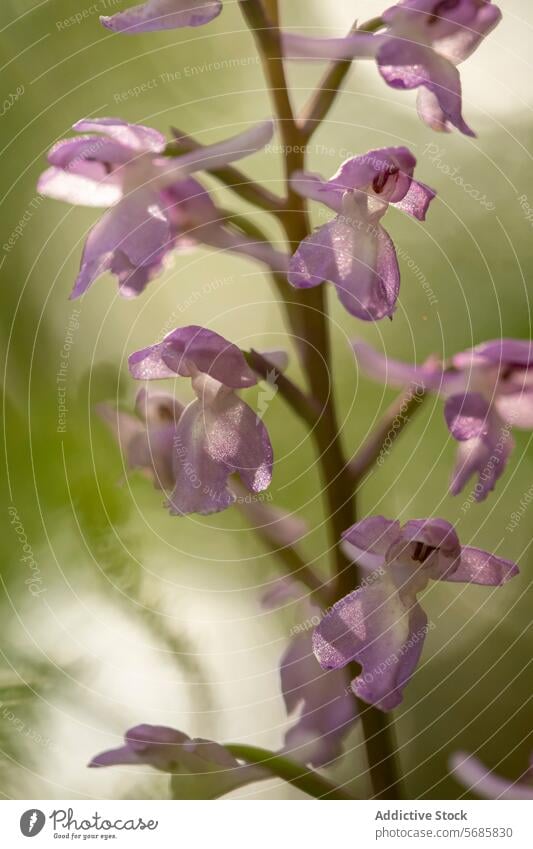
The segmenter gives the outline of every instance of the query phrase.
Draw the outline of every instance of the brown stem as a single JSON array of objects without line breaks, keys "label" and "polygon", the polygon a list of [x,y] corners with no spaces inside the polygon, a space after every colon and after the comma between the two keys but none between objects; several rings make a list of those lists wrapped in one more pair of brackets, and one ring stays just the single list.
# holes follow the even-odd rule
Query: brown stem
[{"label": "brown stem", "polygon": [[[332,62],[319,83],[314,93],[299,115],[298,124],[304,137],[308,141],[330,110],[337,96],[346,76],[352,65],[351,59]],[[383,26],[382,18],[378,17],[370,20],[358,27],[356,22],[352,28],[351,32],[374,32]]]},{"label": "brown stem", "polygon": [[[327,505],[330,542],[336,565],[338,598],[351,591],[358,585],[358,569],[344,554],[339,544],[341,535],[356,519],[352,482],[342,448],[331,388],[331,354],[323,286],[304,290],[305,296],[285,283],[275,278],[278,289],[284,298],[290,325],[299,342],[299,351],[312,395],[320,406],[321,414],[312,432],[318,451],[324,497]],[[287,210],[280,217],[292,250],[310,234],[306,201],[292,190],[290,179],[293,172],[304,168],[306,140],[295,119],[289,96],[282,56],[279,29],[270,23],[259,0],[239,0],[241,11],[256,39],[273,101],[283,146],[285,175],[287,186]],[[400,798],[400,780],[396,768],[395,748],[389,722],[383,713],[375,708],[360,705],[370,777],[375,798]]]},{"label": "brown stem", "polygon": [[308,397],[301,389],[282,373],[278,372],[274,365],[269,362],[268,358],[252,349],[248,352],[243,352],[251,368],[264,379],[268,379],[274,368],[275,372],[275,383],[280,394],[297,415],[308,425],[312,428],[315,426],[320,410],[312,398]]},{"label": "brown stem", "polygon": [[389,407],[366,441],[349,464],[349,470],[355,484],[360,482],[364,477],[386,453],[400,434],[405,426],[420,407],[427,396],[421,388],[414,386],[399,395]]},{"label": "brown stem", "polygon": [[[284,209],[285,204],[284,200],[257,183],[239,169],[230,165],[206,170],[240,197],[246,201],[274,214],[278,213]],[[175,137],[175,142],[168,145],[166,151],[166,155],[170,156],[189,151],[199,149],[204,146],[190,136],[175,127],[171,129]]]}]

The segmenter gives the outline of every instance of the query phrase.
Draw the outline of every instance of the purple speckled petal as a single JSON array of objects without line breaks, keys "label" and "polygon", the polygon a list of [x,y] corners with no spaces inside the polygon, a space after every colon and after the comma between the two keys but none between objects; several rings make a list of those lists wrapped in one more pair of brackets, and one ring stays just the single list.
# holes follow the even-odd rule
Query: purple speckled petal
[{"label": "purple speckled petal", "polygon": [[425,220],[429,205],[436,195],[434,190],[422,183],[412,179],[410,183],[408,191],[400,201],[391,201],[395,206],[405,212],[419,220]]},{"label": "purple speckled petal", "polygon": [[446,581],[470,583],[492,586],[500,586],[519,573],[518,567],[514,562],[498,557],[478,548],[467,546],[463,546],[461,552],[460,561],[455,569],[441,578]]},{"label": "purple speckled petal", "polygon": [[[129,123],[121,119],[113,117],[82,119],[72,126],[76,132],[87,133],[99,132],[111,138],[120,145],[132,151],[139,153],[143,152],[160,153],[165,149],[166,141],[164,135],[152,128],[147,126]],[[102,140],[102,145],[106,144]]]},{"label": "purple speckled petal", "polygon": [[[450,487],[451,494],[456,495],[462,490],[472,475],[478,473],[479,481],[471,491],[476,501],[481,501],[493,490],[497,481],[504,471],[506,464],[514,446],[514,442],[509,425],[502,420],[493,408],[483,422],[483,427],[479,428],[480,435],[459,443],[455,466]],[[467,428],[463,431],[459,425],[458,432],[467,433]],[[475,421],[472,426],[472,432],[476,431]]]},{"label": "purple speckled petal", "polygon": [[227,386],[234,388],[245,388],[256,384],[258,379],[256,375],[249,367],[240,349],[215,332],[195,325],[190,325],[176,329],[167,335],[161,342],[136,352],[129,357],[129,366],[131,375],[137,379],[159,379],[173,377],[177,374],[184,376],[191,376],[190,363],[195,368],[209,375]]},{"label": "purple speckled petal", "polygon": [[488,431],[488,421],[490,414],[490,404],[481,393],[470,392],[463,394],[452,395],[446,402],[444,413],[448,428],[455,439],[459,441],[465,441],[486,435]]},{"label": "purple speckled petal", "polygon": [[533,800],[533,784],[527,783],[527,775],[513,781],[505,778],[488,769],[479,759],[465,752],[456,752],[450,759],[450,768],[457,781],[467,789],[479,797],[487,799],[526,800]]},{"label": "purple speckled petal", "polygon": [[224,510],[235,501],[235,494],[228,486],[229,475],[236,472],[250,492],[261,492],[269,486],[272,475],[273,453],[267,430],[250,407],[229,389],[206,375],[199,373],[193,379],[193,386],[199,398],[185,409],[176,428],[174,470],[175,488],[169,500],[169,509],[172,514],[183,515],[191,513],[207,514]]},{"label": "purple speckled petal", "polygon": [[400,276],[394,245],[385,230],[379,224],[340,216],[317,230],[302,242],[291,260],[288,281],[297,288],[307,288],[328,280],[335,284],[340,301],[350,314],[367,321],[378,320],[394,313],[399,290]]},{"label": "purple speckled petal", "polygon": [[378,63],[381,74],[387,83],[395,89],[411,89],[423,86],[429,89],[437,99],[445,120],[469,137],[475,135],[462,118],[461,85],[458,70],[449,60],[439,55],[430,47],[398,38],[392,38],[379,49],[378,56]]},{"label": "purple speckled petal", "polygon": [[336,604],[327,614],[315,630],[313,638],[314,652],[322,667],[328,669],[338,669],[355,660],[362,666],[361,673],[352,683],[352,688],[358,697],[384,711],[392,710],[401,702],[404,688],[418,663],[427,629],[427,617],[415,598],[405,593],[401,597],[391,579],[384,577],[370,585],[360,588]]},{"label": "purple speckled petal", "polygon": [[129,34],[133,34],[185,27],[194,27],[206,24],[219,15],[222,9],[222,0],[146,0],[148,1],[112,16],[101,16],[100,21],[107,28],[113,31]]},{"label": "purple speckled petal", "polygon": [[342,742],[359,717],[355,697],[347,691],[350,679],[343,670],[332,670],[325,672],[321,669],[313,653],[311,631],[294,636],[280,661],[281,688],[288,715],[300,710],[296,723],[286,733],[283,751],[297,761],[320,767],[338,758],[342,753]]},{"label": "purple speckled petal", "polygon": [[[61,140],[52,146],[47,156],[48,162],[53,166],[69,171],[76,171],[80,165],[95,164],[122,165],[128,162],[131,158],[133,151],[132,147],[124,144],[120,141],[105,135],[93,135],[89,134]],[[133,133],[132,128],[136,125],[125,125],[120,121],[121,133]],[[146,132],[150,129],[142,127]]]}]

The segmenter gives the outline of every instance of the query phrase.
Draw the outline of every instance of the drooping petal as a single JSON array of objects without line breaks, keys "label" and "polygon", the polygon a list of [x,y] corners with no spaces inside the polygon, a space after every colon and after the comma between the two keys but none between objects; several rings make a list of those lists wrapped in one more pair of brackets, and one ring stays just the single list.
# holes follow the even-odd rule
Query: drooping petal
[{"label": "drooping petal", "polygon": [[161,342],[133,353],[129,358],[129,369],[134,378],[147,380],[173,377],[177,374],[183,376],[192,376],[191,365],[196,369],[209,375],[227,386],[234,388],[245,388],[256,384],[258,378],[248,365],[241,350],[217,333],[206,328],[192,325],[174,329]]},{"label": "drooping petal", "polygon": [[90,231],[85,244],[80,270],[71,297],[77,297],[84,293],[95,280],[115,263],[119,276],[124,270],[114,255],[118,252],[122,252],[134,268],[141,266],[148,269],[152,266],[160,267],[162,257],[169,248],[170,232],[169,222],[161,207],[156,193],[147,189],[136,191],[111,208]]},{"label": "drooping petal", "polygon": [[222,0],[148,0],[146,2],[112,16],[101,16],[100,21],[107,28],[113,31],[130,34],[185,27],[194,27],[203,25],[209,22],[219,15],[222,9]]},{"label": "drooping petal", "polygon": [[192,739],[185,734],[172,728],[143,724],[130,729],[125,736],[125,746],[100,753],[91,760],[88,767],[103,767],[117,765],[147,765],[172,775],[171,786],[173,799],[215,799],[251,782],[261,780],[269,775],[258,768],[239,764],[226,748],[212,741],[199,739]]},{"label": "drooping petal", "polygon": [[298,719],[285,734],[284,751],[293,759],[319,768],[342,755],[342,741],[352,729],[358,715],[356,699],[347,691],[349,680],[347,674],[341,670],[322,671],[313,653],[311,632],[299,634],[292,639],[280,662],[281,689],[288,715],[300,711]]},{"label": "drooping petal", "polygon": [[424,184],[411,178],[408,191],[400,201],[391,201],[393,205],[419,220],[425,220],[429,205],[436,195],[436,191]]},{"label": "drooping petal", "polygon": [[518,566],[514,562],[498,557],[480,549],[463,545],[457,567],[441,577],[442,580],[469,583],[492,586],[500,586],[519,573]]},{"label": "drooping petal", "polygon": [[527,800],[533,800],[533,784],[527,783],[524,776],[514,781],[505,778],[488,769],[479,759],[465,752],[456,752],[450,759],[450,769],[459,783],[468,790],[480,797],[488,799]]},{"label": "drooping petal", "polygon": [[364,220],[346,219],[343,215],[320,228],[301,243],[291,260],[288,281],[297,288],[307,288],[328,280],[334,284],[343,306],[353,315],[363,320],[378,320],[394,313],[400,285],[400,276],[394,245],[385,230],[377,223],[372,224]]},{"label": "drooping petal", "polygon": [[462,118],[461,85],[459,74],[456,67],[447,59],[439,55],[430,47],[412,42],[408,39],[392,38],[378,51],[378,65],[383,78],[391,87],[399,89],[411,89],[423,86],[429,89],[436,98],[445,120],[469,137],[475,135]]},{"label": "drooping petal", "polygon": [[[480,479],[471,492],[476,501],[481,501],[493,490],[497,481],[502,474],[514,446],[514,442],[509,425],[504,422],[493,408],[484,413],[480,400],[473,402],[461,410],[462,401],[468,396],[451,396],[454,402],[448,413],[447,420],[455,438],[461,439],[457,452],[456,462],[450,486],[451,494],[456,495],[462,490],[472,475],[477,473]],[[478,434],[468,438],[467,433]],[[486,409],[489,403],[485,401]]]},{"label": "drooping petal", "polygon": [[261,492],[269,486],[272,475],[273,454],[267,431],[252,409],[230,390],[206,375],[199,374],[192,380],[199,399],[191,403],[182,414],[176,430],[174,471],[175,487],[168,503],[171,513],[181,515],[192,513],[208,514],[225,509],[235,501],[235,494],[228,486],[228,478],[233,472],[239,475],[244,485],[252,492]]},{"label": "drooping petal", "polygon": [[313,637],[314,652],[321,666],[326,669],[340,669],[353,660],[362,666],[361,673],[352,683],[352,688],[358,697],[384,711],[392,710],[401,702],[404,688],[408,682],[419,660],[427,628],[427,617],[414,597],[407,594],[400,595],[393,581],[385,576],[367,586],[360,588],[340,601],[329,611],[315,630]]}]

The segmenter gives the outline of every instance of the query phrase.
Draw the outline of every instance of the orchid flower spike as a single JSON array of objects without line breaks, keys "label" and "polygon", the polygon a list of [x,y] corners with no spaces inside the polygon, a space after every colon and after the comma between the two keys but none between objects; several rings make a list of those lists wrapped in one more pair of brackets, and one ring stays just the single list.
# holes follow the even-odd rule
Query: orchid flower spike
[{"label": "orchid flower spike", "polygon": [[419,661],[429,624],[425,613],[417,599],[418,594],[433,580],[480,584],[486,586],[500,586],[519,572],[514,563],[470,546],[462,546],[452,525],[445,520],[429,518],[409,521],[402,527],[398,521],[389,520],[381,516],[372,516],[355,524],[343,534],[344,548],[363,568],[370,570],[364,585],[339,601],[328,612],[314,631],[313,646],[316,657],[324,669],[337,670],[354,661],[360,664],[361,672],[350,684],[358,697],[384,711],[393,710],[402,700],[404,691]]},{"label": "orchid flower spike", "polygon": [[71,297],[76,298],[83,294],[101,274],[108,271],[118,278],[120,293],[127,298],[138,295],[154,277],[161,272],[170,252],[201,242],[247,254],[271,264],[278,272],[287,266],[283,255],[226,231],[222,225],[221,217],[204,188],[189,175],[197,171],[223,165],[259,150],[271,139],[273,131],[272,121],[267,121],[229,139],[173,158],[164,156],[166,141],[163,135],[149,127],[127,123],[114,117],[79,121],[73,129],[84,135],[58,142],[48,153],[49,167],[37,182],[40,194],[77,205],[108,208],[103,216],[88,234],[77,279]]},{"label": "orchid flower spike", "polygon": [[315,174],[297,172],[292,175],[291,183],[295,191],[305,197],[321,202],[338,214],[333,220],[322,226],[300,244],[290,262],[288,280],[295,288],[310,288],[330,280],[335,286],[341,303],[353,315],[364,320],[378,320],[394,313],[399,292],[400,276],[396,252],[392,241],[380,222],[391,204],[419,220],[424,220],[430,203],[436,194],[433,190],[413,178],[416,159],[406,147],[376,149],[346,160],[328,182]]}]

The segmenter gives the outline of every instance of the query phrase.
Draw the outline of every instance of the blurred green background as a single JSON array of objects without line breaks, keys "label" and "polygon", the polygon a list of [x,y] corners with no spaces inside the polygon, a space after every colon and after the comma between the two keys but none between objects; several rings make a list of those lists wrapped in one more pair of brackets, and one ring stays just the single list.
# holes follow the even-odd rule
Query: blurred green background
[{"label": "blurred green background", "polygon": [[[269,115],[269,102],[253,45],[234,2],[226,2],[223,16],[205,28],[132,37],[114,37],[97,24],[105,0],[3,0],[0,24],[3,111],[0,118],[2,207],[0,257],[6,476],[1,576],[0,737],[1,794],[9,798],[166,798],[166,780],[147,770],[87,770],[85,764],[95,752],[117,744],[124,730],[140,721],[171,725],[197,736],[279,747],[287,724],[279,689],[277,663],[293,624],[303,618],[295,607],[265,614],[257,605],[261,593],[281,571],[234,510],[212,517],[172,518],[163,510],[161,494],[137,474],[125,479],[121,456],[94,412],[95,403],[117,397],[130,404],[135,391],[125,369],[126,355],[180,324],[206,324],[244,347],[291,347],[276,297],[260,267],[231,256],[202,249],[176,256],[174,266],[134,301],[119,300],[113,280],[103,277],[80,302],[68,302],[86,232],[100,213],[38,198],[35,187],[48,148],[84,115],[114,115],[167,130],[174,124],[207,143],[235,132]],[[408,144],[420,160],[417,175],[440,192],[423,225],[392,210],[385,222],[401,253],[402,291],[395,321],[368,326],[345,314],[330,290],[335,378],[346,450],[354,453],[394,394],[359,375],[346,340],[359,335],[392,355],[421,362],[432,353],[443,356],[498,335],[531,337],[530,276],[533,265],[533,233],[523,203],[533,204],[530,50],[533,11],[526,0],[507,0],[504,21],[462,70],[465,115],[480,137],[434,134],[417,120],[414,94],[387,89],[371,65],[351,69],[344,93],[310,146],[309,166],[329,176],[350,153],[392,144]],[[514,778],[524,770],[531,746],[531,543],[531,507],[512,532],[505,529],[533,482],[530,434],[520,432],[509,467],[489,500],[466,511],[446,491],[455,449],[444,426],[441,401],[431,399],[358,495],[361,516],[377,512],[404,519],[435,514],[456,522],[462,539],[520,561],[521,575],[502,590],[433,584],[423,601],[432,623],[422,660],[397,714],[397,729],[410,797],[454,798],[463,791],[447,774],[447,757],[458,747],[477,751],[487,764]],[[302,546],[327,575],[329,558],[313,452],[305,431],[276,397],[265,415],[278,459],[272,491],[276,502],[307,520],[311,529]],[[285,25],[308,32],[337,34],[384,8],[374,2],[281,1]],[[253,156],[243,167],[280,192],[280,159],[273,149]],[[206,178],[220,204],[248,214],[278,241],[282,235],[267,217]],[[66,433],[58,433],[57,371],[69,332]],[[298,65],[289,69],[296,103],[302,103],[320,76],[321,66]],[[336,775],[342,780],[364,773],[364,754],[356,730]],[[249,798],[301,798],[298,792],[275,780],[234,794]],[[31,575],[14,528],[14,509],[37,566],[40,593],[32,596],[26,582]],[[12,248],[4,248],[21,219],[25,226]],[[81,23],[65,26],[65,18],[88,9]],[[127,91],[153,81],[140,95]],[[299,377],[293,356],[289,374]]]}]

